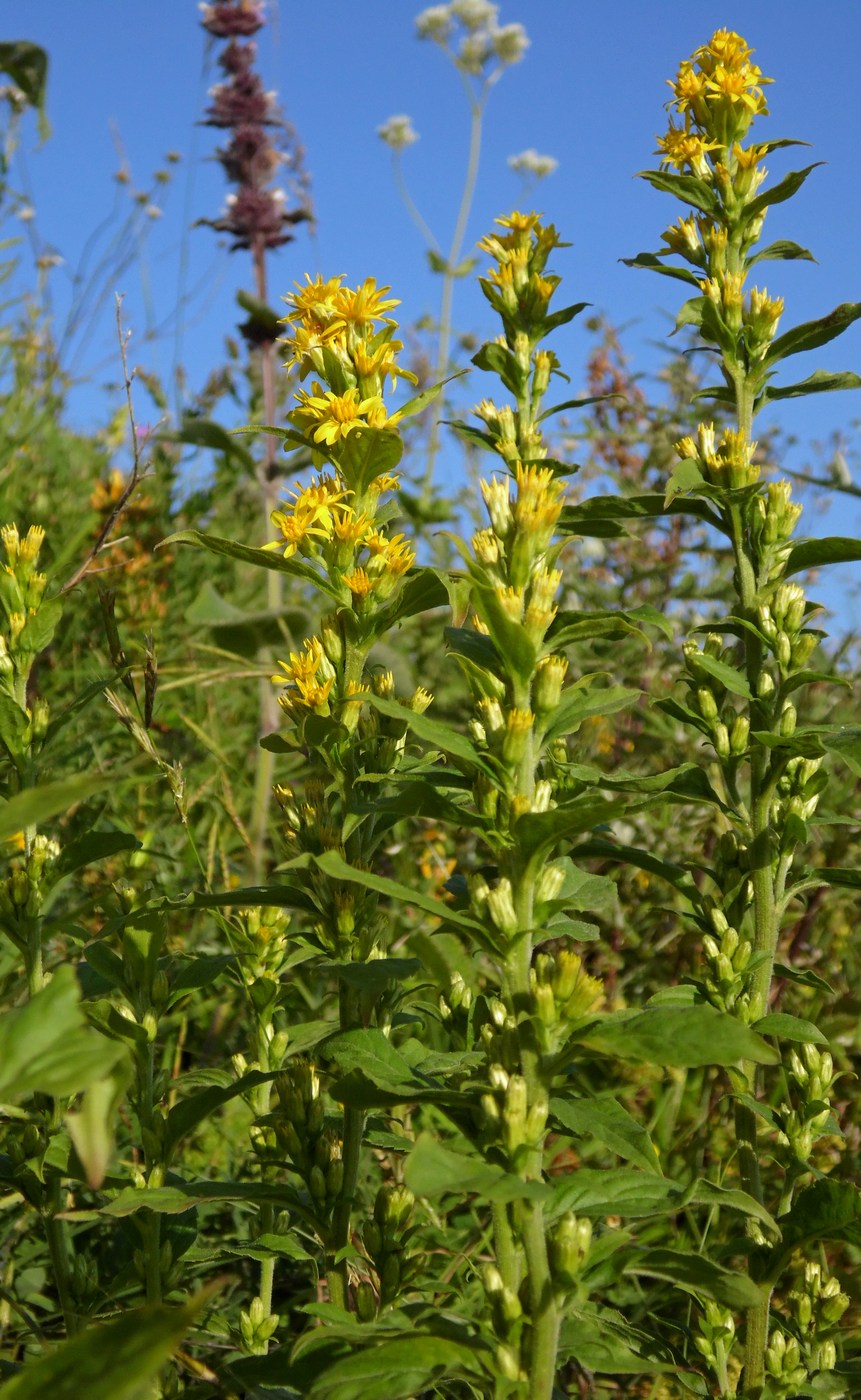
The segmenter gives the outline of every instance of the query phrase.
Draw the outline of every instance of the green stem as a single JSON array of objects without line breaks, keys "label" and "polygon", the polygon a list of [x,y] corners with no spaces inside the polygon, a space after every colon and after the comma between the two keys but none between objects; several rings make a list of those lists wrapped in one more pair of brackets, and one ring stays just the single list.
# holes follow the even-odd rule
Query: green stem
[{"label": "green stem", "polygon": [[[67,1333],[71,1337],[80,1330],[80,1321],[72,1294],[67,1235],[64,1222],[56,1219],[56,1213],[59,1209],[59,1200],[53,1199],[54,1193],[52,1188],[52,1197],[49,1208],[51,1213],[44,1216],[44,1226],[51,1261],[53,1276]],[[61,1183],[55,1182],[58,1191]]]},{"label": "green stem", "polygon": [[[471,114],[469,150],[466,175],[454,232],[446,261],[441,299],[435,379],[437,383],[445,377],[448,367],[449,351],[452,329],[455,270],[459,263],[474,195],[479,165],[482,135],[482,124],[487,90],[477,100],[468,88]],[[434,467],[439,448],[443,404],[441,394],[431,407],[431,417],[425,469],[421,490],[422,504],[429,504],[432,490]]]},{"label": "green stem", "polygon": [[342,1188],[334,1208],[331,1239],[331,1259],[327,1276],[331,1301],[348,1311],[350,1306],[348,1261],[344,1257],[336,1263],[337,1255],[349,1244],[352,1207],[356,1191],[364,1133],[365,1117],[362,1110],[345,1106],[343,1121],[342,1157],[343,1165],[343,1179]]}]

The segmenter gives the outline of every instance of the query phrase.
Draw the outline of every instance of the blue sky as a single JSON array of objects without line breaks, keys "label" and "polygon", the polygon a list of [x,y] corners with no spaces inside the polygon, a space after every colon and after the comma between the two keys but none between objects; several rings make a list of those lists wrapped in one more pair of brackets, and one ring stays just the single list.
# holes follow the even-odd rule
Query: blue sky
[{"label": "blue sky", "polygon": [[[524,61],[507,71],[491,96],[467,250],[498,215],[522,200],[522,183],[506,166],[507,157],[530,146],[557,157],[560,167],[530,198],[574,245],[555,257],[567,300],[588,300],[626,329],[625,342],[636,369],[653,370],[683,293],[680,284],[623,266],[618,259],[658,247],[661,232],[682,209],[633,176],[654,163],[655,136],[665,128],[666,80],[697,45],[724,24],[744,34],[773,84],[761,138],[798,137],[813,147],[773,154],[773,175],[817,159],[825,162],[791,203],[771,210],[766,233],[810,246],[819,264],[767,263],[769,292],[786,297],[784,326],[826,313],[841,301],[861,300],[857,229],[861,223],[859,51],[861,12],[856,0],[751,0],[725,3],[625,0],[602,6],[582,0],[501,0],[500,22],[523,21],[532,42]],[[58,329],[68,311],[70,275],[94,231],[129,194],[114,183],[120,142],[136,188],[145,188],[169,149],[182,154],[160,219],[145,221],[146,236],[121,274],[104,279],[102,312],[69,342],[70,365],[83,381],[72,397],[71,414],[82,426],[103,422],[115,406],[118,369],[112,305],[114,289],[124,293],[132,360],[169,378],[179,353],[191,387],[200,386],[236,322],[235,289],[252,283],[246,254],[229,254],[217,235],[193,221],[218,215],[227,192],[220,167],[211,159],[218,133],[197,124],[216,73],[194,0],[82,0],[36,0],[16,13],[16,34],[46,46],[51,59],[48,110],[54,134],[42,148],[28,126],[13,176],[33,205],[38,238],[66,260],[51,276]],[[414,0],[273,0],[260,42],[260,66],[305,146],[318,225],[313,241],[305,231],[270,259],[273,298],[309,270],[392,284],[405,323],[436,312],[440,282],[427,269],[423,243],[393,188],[390,154],[374,131],[392,113],[409,113],[422,139],[403,156],[410,190],[444,247],[450,239],[465,165],[468,116],[457,76],[434,45],[414,38]],[[782,422],[799,440],[794,465],[817,459],[807,445],[841,428],[851,449],[861,399],[849,392],[781,405]],[[861,327],[849,333],[795,370],[861,368]],[[483,337],[497,333],[478,290],[462,282],[457,288],[456,325]],[[577,388],[589,341],[575,324],[554,342]],[[177,340],[174,311],[179,292],[193,293]],[[847,530],[843,506],[827,525]],[[2,234],[27,231],[13,220]]]}]

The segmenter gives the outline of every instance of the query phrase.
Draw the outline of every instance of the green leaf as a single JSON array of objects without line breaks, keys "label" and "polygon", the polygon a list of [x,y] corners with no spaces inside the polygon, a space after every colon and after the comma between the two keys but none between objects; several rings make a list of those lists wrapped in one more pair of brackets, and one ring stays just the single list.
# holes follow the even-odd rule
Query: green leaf
[{"label": "green leaf", "polygon": [[611,1095],[601,1095],[594,1098],[570,1100],[553,1098],[550,1105],[551,1111],[563,1131],[570,1133],[577,1137],[591,1137],[602,1143],[617,1155],[647,1171],[662,1175],[656,1152],[646,1129]]},{"label": "green leaf", "polygon": [[532,676],[537,658],[537,650],[525,627],[511,618],[506,611],[494,590],[476,585],[474,594],[477,600],[476,610],[481,614],[506,669],[515,681],[527,682]]},{"label": "green leaf", "polygon": [[816,260],[810,251],[798,244],[790,240],[777,240],[760,250],[747,260],[748,269],[759,262],[767,260],[796,260],[800,259],[816,262]]},{"label": "green leaf", "polygon": [[423,567],[410,572],[398,593],[375,615],[376,632],[380,636],[404,619],[445,605],[448,601],[448,594],[436,570]]},{"label": "green leaf", "polygon": [[669,514],[691,514],[718,528],[722,528],[720,519],[705,500],[689,497],[666,504],[663,495],[656,493],[632,497],[596,496],[578,504],[565,507],[561,514],[559,528],[562,533],[604,538],[618,537],[627,534],[623,522],[652,519]]},{"label": "green leaf", "polygon": [[274,1074],[253,1071],[242,1076],[226,1087],[213,1086],[180,1101],[168,1112],[164,1138],[165,1155],[170,1158],[184,1138],[225,1103],[272,1079]]},{"label": "green leaf", "polygon": [[674,464],[667,485],[664,501],[665,506],[671,504],[677,496],[686,494],[696,490],[704,484],[704,479],[697,463],[689,459],[684,459]]},{"label": "green leaf", "polygon": [[432,1133],[421,1133],[406,1160],[404,1174],[407,1185],[417,1195],[432,1198],[451,1193],[461,1198],[474,1193],[493,1201],[502,1202],[525,1199],[546,1199],[552,1195],[552,1187],[542,1182],[524,1180],[474,1155],[468,1156],[445,1147]]},{"label": "green leaf", "polygon": [[703,670],[725,687],[731,693],[750,700],[752,696],[749,683],[744,675],[735,668],[703,651],[695,655],[691,660],[695,670]]},{"label": "green leaf", "polygon": [[764,366],[772,365],[792,355],[820,347],[839,336],[861,316],[861,303],[843,303],[826,316],[816,320],[799,324],[773,341],[763,362]]},{"label": "green leaf", "polygon": [[214,1291],[211,1287],[198,1293],[187,1305],[180,1307],[157,1306],[133,1310],[104,1326],[90,1328],[36,1360],[31,1360],[3,1387],[4,1397],[13,1400],[73,1400],[151,1400],[157,1375],[191,1327]]},{"label": "green leaf", "polygon": [[577,835],[603,825],[626,814],[630,804],[608,801],[601,797],[587,795],[572,800],[550,811],[541,813],[527,813],[520,817],[516,824],[517,837],[523,854],[533,863],[545,856],[559,840]]},{"label": "green leaf", "polygon": [[734,1310],[743,1310],[763,1303],[764,1295],[753,1281],[745,1275],[731,1271],[697,1254],[662,1248],[648,1249],[629,1266],[627,1272],[665,1279],[698,1296],[711,1298]]},{"label": "green leaf", "polygon": [[405,726],[432,747],[457,759],[469,769],[475,767],[491,777],[495,776],[494,770],[468,738],[446,723],[435,720],[424,714],[419,714],[398,702],[381,698],[369,693],[363,693],[362,698],[381,713],[391,718],[401,720]]},{"label": "green leaf", "polygon": [[63,812],[96,793],[104,793],[107,788],[116,788],[118,781],[116,771],[110,774],[105,773],[84,775],[58,780],[35,787],[26,789],[0,806],[0,840],[8,840],[28,826],[40,826],[59,813]]},{"label": "green leaf", "polygon": [[111,831],[105,832],[91,831],[83,837],[63,848],[52,873],[59,879],[102,859],[126,851],[140,850],[141,842],[131,833],[119,831]]},{"label": "green leaf", "polygon": [[655,189],[672,194],[686,204],[691,205],[707,214],[713,214],[717,208],[717,199],[715,193],[706,182],[692,175],[674,174],[665,170],[651,171],[638,171],[638,177],[647,180]]},{"label": "green leaf", "polygon": [[258,1182],[224,1182],[198,1181],[175,1185],[143,1189],[128,1187],[120,1191],[114,1199],[102,1207],[100,1214],[113,1218],[126,1218],[146,1208],[156,1214],[176,1215],[201,1206],[236,1202],[267,1203],[283,1208],[294,1202],[287,1185],[270,1185]]},{"label": "green leaf", "polygon": [[743,212],[745,221],[750,222],[771,205],[785,201],[795,194],[812,171],[825,162],[816,162],[801,170],[788,173],[779,183],[764,190],[745,206]]},{"label": "green leaf", "polygon": [[63,607],[59,599],[51,599],[42,602],[37,611],[29,617],[18,639],[19,649],[37,653],[43,651],[49,646],[57,626],[62,617]]},{"label": "green leaf", "polygon": [[437,383],[424,390],[407,401],[397,410],[398,420],[418,414],[438,397],[445,385],[466,374],[469,370],[461,370],[456,373],[448,376]]},{"label": "green leaf", "polygon": [[640,252],[633,258],[624,258],[620,260],[626,266],[651,270],[697,286],[701,278],[689,268],[667,264],[663,260],[666,254],[661,255],[647,252]]},{"label": "green leaf", "polygon": [[861,388],[861,377],[853,372],[831,372],[823,370],[817,370],[806,379],[798,383],[783,387],[767,385],[757,400],[757,406],[762,406],[769,402],[804,396],[817,393]]},{"label": "green leaf", "polygon": [[163,435],[171,441],[205,448],[222,453],[230,460],[234,460],[246,470],[252,473],[255,464],[253,455],[239,442],[234,434],[215,422],[185,415],[179,428]]},{"label": "green leaf", "polygon": [[452,654],[462,657],[478,667],[500,678],[504,677],[505,671],[501,656],[496,646],[490,637],[471,628],[445,627],[444,632],[445,642]]},{"label": "green leaf", "polygon": [[514,396],[519,398],[527,377],[514,354],[507,347],[494,342],[484,343],[471,362],[482,370],[496,373],[504,385]]},{"label": "green leaf", "polygon": [[752,1029],[758,1034],[795,1042],[815,1044],[828,1046],[829,1042],[823,1033],[810,1021],[785,1013],[771,1013],[754,1023]]},{"label": "green leaf", "polygon": [[171,535],[160,543],[159,548],[182,544],[192,545],[217,555],[236,559],[245,563],[283,573],[306,582],[340,602],[346,601],[344,592],[312,566],[294,557],[286,558],[275,551],[250,547],[234,541],[203,533],[196,530],[184,530]]},{"label": "green leaf", "polygon": [[716,1064],[726,1066],[745,1059],[772,1065],[780,1060],[777,1052],[757,1035],[735,1019],[707,1005],[688,1007],[657,1007],[638,1012],[618,1012],[607,1015],[578,1037],[588,1045],[604,1053],[661,1065],[695,1067]]},{"label": "green leaf", "polygon": [[595,1303],[567,1303],[560,1335],[560,1359],[574,1358],[580,1366],[591,1372],[615,1375],[649,1375],[677,1371],[669,1352],[655,1337],[644,1331],[631,1327],[618,1312]]},{"label": "green leaf", "polygon": [[343,1032],[334,1036],[326,1043],[326,1056],[332,1058],[340,1070],[347,1074],[358,1071],[374,1084],[387,1089],[408,1091],[414,1080],[412,1068],[381,1031],[372,1027]]},{"label": "green leaf", "polygon": [[558,1181],[549,1214],[552,1219],[570,1212],[597,1218],[615,1214],[630,1219],[677,1212],[683,1200],[683,1189],[677,1184],[649,1171],[638,1171],[628,1168],[599,1169],[580,1167],[573,1174]]},{"label": "green leaf", "polygon": [[542,412],[537,421],[542,422],[554,415],[562,412],[581,408],[594,403],[605,402],[611,399],[624,397],[619,394],[602,394],[572,399],[556,404]]},{"label": "green leaf", "polygon": [[305,1393],[308,1400],[413,1400],[414,1396],[434,1390],[446,1377],[467,1380],[483,1370],[475,1351],[447,1337],[434,1337],[413,1332],[409,1337],[398,1337],[352,1351],[349,1355],[335,1360]]},{"label": "green leaf", "polygon": [[543,338],[553,330],[564,324],[567,324],[591,304],[587,302],[580,302],[561,309],[546,316],[542,324],[541,337]]},{"label": "green leaf", "polygon": [[861,558],[861,540],[850,537],[827,537],[800,541],[792,547],[785,568],[786,575],[834,563],[856,562]]},{"label": "green leaf", "polygon": [[21,1007],[6,1010],[0,1020],[0,1097],[11,1102],[36,1092],[62,1097],[70,1096],[109,1076],[125,1053],[122,1047],[107,1040],[87,1024],[80,1002],[78,984],[73,968],[64,964],[56,972],[49,984]]},{"label": "green leaf", "polygon": [[777,1280],[795,1250],[802,1247],[810,1254],[810,1247],[820,1242],[847,1243],[857,1248],[861,1245],[861,1191],[852,1183],[823,1178],[804,1189],[796,1196],[788,1214],[781,1216],[779,1222],[783,1236],[781,1245],[772,1257],[763,1260],[766,1278]]},{"label": "green leaf", "polygon": [[630,707],[640,698],[641,691],[621,686],[612,686],[598,690],[588,689],[578,683],[564,691],[561,699],[544,731],[544,743],[550,743],[555,738],[574,733],[585,719],[597,715],[606,716]]},{"label": "green leaf", "polygon": [[314,864],[332,879],[355,883],[384,895],[400,903],[420,909],[447,924],[473,935],[481,926],[441,901],[392,879],[353,867],[333,850],[314,857]]},{"label": "green leaf", "polygon": [[29,104],[37,109],[39,120],[39,132],[41,140],[46,140],[51,132],[45,114],[45,107],[49,58],[46,50],[29,41],[19,40],[0,44],[0,70],[8,74]]}]

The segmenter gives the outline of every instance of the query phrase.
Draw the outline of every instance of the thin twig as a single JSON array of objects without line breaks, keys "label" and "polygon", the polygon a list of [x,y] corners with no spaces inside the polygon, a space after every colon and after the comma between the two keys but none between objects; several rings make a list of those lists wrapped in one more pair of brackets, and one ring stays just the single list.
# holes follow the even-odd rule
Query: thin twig
[{"label": "thin twig", "polygon": [[126,349],[130,332],[123,332],[121,313],[123,296],[116,292],[116,322],[131,433],[133,460],[132,470],[115,505],[108,516],[87,556],[59,591],[61,595],[67,593],[79,583],[99,555],[119,542],[108,540],[110,534],[125,511],[135,491],[148,473],[147,463],[142,465],[131,390],[133,377],[129,372]]}]

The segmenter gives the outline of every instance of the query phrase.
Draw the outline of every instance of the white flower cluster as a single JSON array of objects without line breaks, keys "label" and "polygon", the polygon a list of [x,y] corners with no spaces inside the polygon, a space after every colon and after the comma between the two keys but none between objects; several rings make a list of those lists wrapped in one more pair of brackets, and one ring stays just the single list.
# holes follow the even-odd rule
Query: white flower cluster
[{"label": "white flower cluster", "polygon": [[524,26],[520,23],[498,24],[499,6],[487,0],[451,0],[451,3],[430,6],[421,12],[416,19],[418,38],[431,38],[442,46],[447,46],[454,35],[458,24],[463,28],[455,56],[458,66],[471,75],[481,76],[486,66],[495,60],[501,67],[510,66],[522,59],[530,42]]},{"label": "white flower cluster", "polygon": [[413,126],[411,116],[401,114],[391,116],[387,121],[377,128],[377,134],[391,149],[396,151],[406,148],[420,139]]},{"label": "white flower cluster", "polygon": [[555,172],[558,167],[558,162],[553,156],[540,154],[533,148],[529,148],[520,153],[509,157],[507,163],[510,169],[525,176],[541,179]]}]

